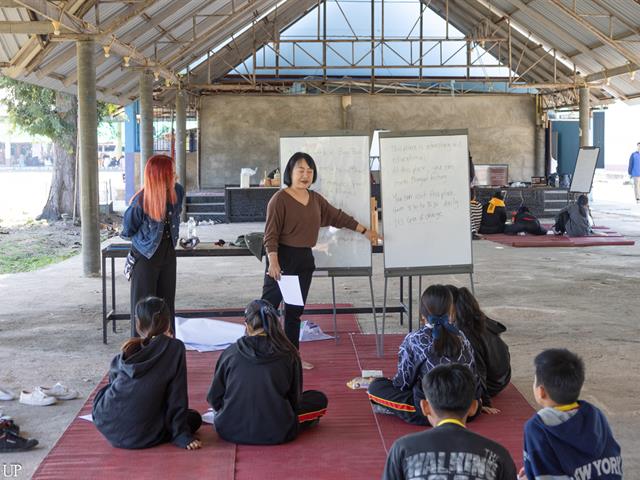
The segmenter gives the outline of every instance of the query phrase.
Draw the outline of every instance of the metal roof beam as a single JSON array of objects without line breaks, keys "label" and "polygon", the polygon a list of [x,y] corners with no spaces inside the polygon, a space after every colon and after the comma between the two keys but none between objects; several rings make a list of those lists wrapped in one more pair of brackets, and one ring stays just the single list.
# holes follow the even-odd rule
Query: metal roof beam
[{"label": "metal roof beam", "polygon": [[[640,55],[639,55],[623,46],[617,41],[613,39],[586,20],[574,10],[567,7],[559,0],[548,0],[552,3],[561,11],[573,19],[579,24],[595,35],[600,41],[614,49],[630,62],[636,63],[640,63]],[[592,56],[594,52],[588,51]]]},{"label": "metal roof beam", "polygon": [[[45,0],[14,0],[20,5],[52,21],[59,22],[61,27],[65,27],[75,33],[80,33],[101,37],[105,35],[95,26],[67,12],[62,8]],[[162,63],[154,62],[129,45],[113,37],[111,44],[112,51],[122,56],[127,56],[131,60],[159,71],[165,77],[177,82],[179,78],[172,70]]]},{"label": "metal roof beam", "polygon": [[[126,9],[122,14],[117,16],[101,25],[102,32],[107,35],[115,31],[124,25],[134,17],[133,12],[138,11],[141,13],[158,0],[147,0],[142,4],[138,4],[134,9],[132,5]],[[49,62],[36,70],[36,75],[41,78],[48,75],[61,66],[75,58],[76,54],[76,49],[74,45],[71,45],[56,56]],[[120,40],[125,43],[130,42],[122,37]],[[97,62],[96,66],[100,65]]]},{"label": "metal roof beam", "polygon": [[54,29],[52,23],[48,21],[0,21],[0,33],[19,34],[26,34],[30,35],[39,34],[46,34],[53,33]]},{"label": "metal roof beam", "polygon": [[[175,13],[178,9],[182,7],[178,2],[173,2],[170,12],[167,8],[152,18],[152,22],[158,25],[164,20]],[[197,6],[197,7],[186,14],[179,23],[173,26],[174,28],[187,21],[191,22],[194,14],[195,15],[208,5],[204,3]],[[128,42],[132,42],[140,35],[140,31],[137,27],[122,36],[122,40]],[[98,78],[98,82],[102,78],[111,74],[122,66],[119,62],[114,62],[113,65],[108,68],[103,72],[99,73]],[[161,34],[155,36],[144,44],[138,47],[141,51],[144,51],[152,46],[165,35]],[[190,40],[192,33],[188,32],[177,39],[180,41],[185,39]],[[223,7],[228,6],[225,3]],[[122,83],[118,86],[122,87]],[[211,20],[206,20],[204,23]]]},{"label": "metal roof beam", "polygon": [[[248,1],[240,7],[236,7],[234,11],[222,21],[219,20],[220,17],[211,17],[201,23],[200,26],[206,23],[208,29],[204,32],[200,33],[201,37],[184,47],[181,43],[176,46],[168,46],[162,49],[157,52],[158,57],[166,59],[165,62],[172,65],[176,62],[180,62],[184,56],[204,43],[211,43],[214,36],[221,37],[219,42],[233,33],[233,31],[245,26],[249,20],[244,21],[247,13],[253,11],[253,15],[257,15],[256,4],[252,1]],[[112,87],[110,91],[115,91],[120,87],[125,86],[132,81],[132,77],[130,73],[121,80],[128,83],[122,83],[117,87]],[[180,42],[187,41],[192,39],[192,32],[190,31],[179,37]],[[274,0],[271,2],[265,2],[265,9],[278,0]],[[228,27],[231,31],[220,32],[221,30]],[[242,22],[236,26],[235,22]]]}]

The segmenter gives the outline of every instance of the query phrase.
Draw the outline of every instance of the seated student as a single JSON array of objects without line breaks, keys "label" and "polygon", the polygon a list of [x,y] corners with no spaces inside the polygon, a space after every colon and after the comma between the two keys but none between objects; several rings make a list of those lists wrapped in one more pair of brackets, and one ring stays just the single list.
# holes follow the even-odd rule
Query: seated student
[{"label": "seated student", "polygon": [[489,234],[502,233],[504,230],[507,217],[505,205],[503,199],[503,195],[501,191],[496,191],[493,195],[488,204],[484,206],[479,233],[484,234]]},{"label": "seated student", "polygon": [[511,377],[510,355],[508,345],[501,339],[500,334],[505,332],[506,328],[503,324],[487,317],[481,309],[475,297],[465,286],[459,289],[455,298],[455,306],[456,310],[455,319],[456,326],[463,332],[473,347],[475,362],[478,374],[483,387],[482,406],[483,411],[487,413],[499,413],[497,409],[491,407],[491,398],[499,393],[509,384]]},{"label": "seated student", "polygon": [[555,234],[560,235],[566,233],[571,237],[575,237],[588,236],[593,233],[592,227],[592,222],[588,202],[588,197],[583,194],[578,197],[576,202],[562,209],[556,218],[556,221],[553,227]]},{"label": "seated student", "polygon": [[435,428],[421,432],[404,436],[394,442],[387,457],[383,480],[436,479],[440,480],[469,479],[482,479],[511,480],[516,478],[516,468],[512,457],[504,447],[493,441],[466,429],[467,418],[475,413],[478,406],[475,396],[475,379],[468,367],[457,364],[437,366],[423,377],[421,384],[427,398],[420,401],[421,410]]},{"label": "seated student", "polygon": [[278,444],[294,440],[300,431],[316,424],[326,412],[328,401],[325,395],[318,391],[302,391],[302,375],[301,360],[297,349],[287,338],[280,324],[277,313],[270,303],[264,300],[254,300],[247,306],[245,313],[246,335],[225,350],[219,358],[207,400],[215,411],[214,422],[217,433],[227,441],[243,444]]},{"label": "seated student", "polygon": [[472,347],[466,338],[451,321],[454,311],[453,298],[448,288],[443,285],[431,285],[422,295],[420,305],[421,318],[425,323],[421,328],[408,334],[401,344],[398,355],[398,371],[393,380],[385,378],[376,378],[369,386],[368,395],[376,413],[393,414],[407,422],[418,425],[429,425],[428,419],[422,412],[419,402],[425,398],[421,385],[421,378],[432,369],[440,364],[460,363],[468,366],[476,376],[478,392],[476,399],[480,398],[482,392],[476,372]]},{"label": "seated student", "polygon": [[534,398],[542,408],[525,424],[524,439],[524,468],[520,473],[524,473],[529,480],[559,478],[591,479],[623,479],[621,451],[620,447],[613,437],[611,430],[605,417],[598,408],[585,401],[578,401],[584,378],[584,364],[578,356],[565,349],[548,349],[535,356]]},{"label": "seated student", "polygon": [[481,223],[483,211],[483,208],[481,203],[477,201],[476,194],[476,189],[472,186],[470,193],[470,197],[471,199],[470,204],[471,226],[472,237],[474,240],[481,238],[478,233]]},{"label": "seated student", "polygon": [[179,447],[193,450],[201,448],[201,442],[193,436],[202,423],[201,414],[188,408],[187,378],[185,348],[182,341],[170,337],[171,313],[166,301],[156,297],[147,297],[137,302],[135,310],[137,332],[141,336],[132,338],[123,345],[122,350],[112,361],[109,374],[109,383],[97,393],[93,403],[93,421],[97,428],[114,447],[133,449],[147,448],[161,443],[170,442]]},{"label": "seated student", "polygon": [[505,225],[504,233],[510,235],[515,235],[521,232],[523,232],[535,235],[547,235],[547,230],[541,226],[539,221],[529,210],[527,206],[521,206],[514,217],[512,225]]}]

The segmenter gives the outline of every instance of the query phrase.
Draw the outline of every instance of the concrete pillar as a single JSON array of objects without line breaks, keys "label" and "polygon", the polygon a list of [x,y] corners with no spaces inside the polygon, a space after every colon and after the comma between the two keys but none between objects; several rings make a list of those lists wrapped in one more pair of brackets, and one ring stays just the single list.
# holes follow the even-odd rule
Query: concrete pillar
[{"label": "concrete pillar", "polygon": [[[179,182],[187,189],[187,160],[186,137],[186,93],[182,89],[177,92],[176,99],[176,125],[175,148],[175,156],[177,177]],[[182,221],[186,221],[187,215],[183,204],[182,216],[181,214]]]},{"label": "concrete pillar", "polygon": [[352,130],[354,121],[353,120],[352,103],[352,99],[351,95],[341,96],[342,116],[343,114],[342,123],[342,128],[345,130]]},{"label": "concrete pillar", "polygon": [[12,165],[11,164],[11,140],[9,130],[5,131],[5,135],[7,135],[5,142],[4,148],[4,156],[5,164],[8,166]]},{"label": "concrete pillar", "polygon": [[588,146],[591,144],[590,135],[590,107],[589,88],[584,87],[579,89],[579,117],[580,139],[580,146]]},{"label": "concrete pillar", "polygon": [[77,41],[78,127],[79,171],[82,259],[83,263],[83,271],[85,276],[97,276],[100,272],[100,235],[98,219],[99,198],[98,187],[98,167],[97,154],[98,150],[97,127],[96,71],[95,64],[95,44],[93,40]]},{"label": "concrete pillar", "polygon": [[543,124],[541,125],[536,125],[535,136],[535,155],[534,172],[534,176],[545,176],[545,146],[546,134],[545,125]]},{"label": "concrete pillar", "polygon": [[140,184],[144,182],[144,170],[147,161],[153,154],[153,76],[148,72],[144,70],[140,73],[139,91],[140,103]]}]

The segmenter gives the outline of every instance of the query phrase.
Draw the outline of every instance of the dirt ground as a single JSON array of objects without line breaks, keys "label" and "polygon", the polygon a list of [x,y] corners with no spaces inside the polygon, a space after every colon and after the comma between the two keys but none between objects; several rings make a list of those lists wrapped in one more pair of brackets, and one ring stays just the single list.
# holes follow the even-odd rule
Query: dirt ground
[{"label": "dirt ground", "polygon": [[[474,242],[475,287],[478,299],[487,313],[509,326],[504,338],[511,348],[514,384],[532,403],[533,356],[545,348],[562,346],[570,348],[582,356],[587,366],[587,377],[582,397],[603,409],[623,450],[625,478],[640,479],[640,388],[638,369],[640,362],[640,298],[640,246],[579,248],[573,249],[518,249],[500,246],[488,241]],[[0,464],[19,463],[23,469],[18,478],[29,478],[78,411],[85,400],[106,372],[111,359],[126,336],[127,325],[120,323],[117,334],[109,333],[109,345],[103,345],[101,337],[101,279],[82,277],[80,256],[32,272],[0,275],[0,384],[15,390],[61,381],[81,391],[82,398],[51,407],[30,407],[13,402],[0,402],[0,409],[13,416],[27,434],[40,440],[40,446],[32,452],[0,456]],[[181,259],[178,263],[177,307],[242,306],[261,292],[262,266],[254,257]],[[640,206],[632,205],[624,209],[595,205],[594,212],[597,223],[609,226],[640,242]],[[370,304],[367,279],[337,279],[337,300],[366,306]],[[261,229],[260,224],[234,224],[200,227],[198,232],[204,241],[223,239],[233,240],[239,234]],[[330,281],[317,277],[312,286],[309,303],[329,302],[331,297]],[[374,255],[374,285],[377,302],[381,304],[383,292],[382,257]],[[117,263],[118,307],[124,309],[128,301],[128,285],[120,273],[122,265]],[[423,277],[423,286],[432,283],[467,284],[467,277]],[[374,331],[371,316],[361,315],[359,320],[363,331]],[[401,332],[406,331],[393,316],[387,331]],[[393,280],[390,292],[397,292]]]},{"label": "dirt ground", "polygon": [[[30,221],[22,225],[0,227],[0,274],[28,272],[62,261],[79,253],[81,248],[81,241],[80,225],[69,220],[49,223],[45,221]],[[105,240],[114,236],[121,222],[121,217],[117,214],[101,216],[101,239]]]}]

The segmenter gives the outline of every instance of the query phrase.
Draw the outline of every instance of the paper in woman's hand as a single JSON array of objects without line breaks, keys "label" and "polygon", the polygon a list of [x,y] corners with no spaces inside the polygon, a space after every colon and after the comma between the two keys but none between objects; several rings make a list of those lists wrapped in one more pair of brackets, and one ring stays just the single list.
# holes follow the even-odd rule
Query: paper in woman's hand
[{"label": "paper in woman's hand", "polygon": [[304,306],[304,302],[302,296],[299,279],[298,275],[282,275],[278,283],[280,289],[285,303],[291,305]]}]

